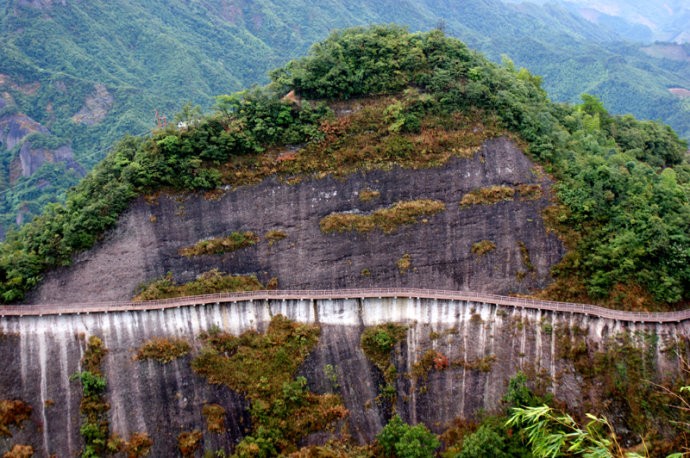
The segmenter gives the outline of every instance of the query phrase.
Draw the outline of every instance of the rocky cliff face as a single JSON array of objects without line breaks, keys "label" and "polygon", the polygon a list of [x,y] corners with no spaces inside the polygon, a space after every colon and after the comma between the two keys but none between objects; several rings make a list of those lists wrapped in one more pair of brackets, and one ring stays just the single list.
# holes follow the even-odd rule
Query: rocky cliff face
[{"label": "rocky cliff face", "polygon": [[10,160],[9,172],[10,184],[16,183],[19,178],[32,176],[45,163],[63,162],[66,166],[83,174],[84,170],[75,159],[71,146],[63,145],[56,148],[48,148],[35,145],[30,136],[34,134],[50,135],[50,131],[44,126],[22,113],[0,116],[0,147],[9,151],[18,146],[18,153]]},{"label": "rocky cliff face", "polygon": [[24,138],[33,133],[39,133],[46,134],[50,131],[43,126],[26,115],[20,113],[14,115],[4,116],[0,121],[0,132],[2,132],[0,139],[2,146],[8,150],[12,149],[21,142]]},{"label": "rocky cliff face", "polygon": [[[383,382],[382,374],[366,357],[359,343],[364,328],[393,321],[407,326],[406,338],[395,347],[393,358],[397,371],[395,408],[408,423],[423,422],[436,432],[443,431],[456,417],[471,418],[479,412],[499,409],[509,378],[521,369],[545,390],[554,393],[572,411],[577,411],[591,395],[592,386],[578,374],[571,359],[562,357],[578,344],[591,353],[605,348],[613,336],[628,336],[635,348],[641,349],[650,378],[659,373],[669,377],[679,371],[677,359],[667,349],[688,339],[690,323],[642,326],[574,314],[561,314],[500,307],[483,303],[398,298],[301,301],[260,301],[170,309],[164,311],[104,313],[57,316],[0,318],[0,356],[5,368],[0,374],[0,399],[22,399],[34,408],[23,429],[11,428],[14,438],[0,438],[0,453],[10,448],[10,444],[31,444],[39,456],[75,456],[82,446],[79,435],[81,387],[69,377],[79,370],[86,339],[93,334],[102,338],[108,350],[104,365],[111,432],[127,438],[136,432],[147,432],[155,443],[150,456],[177,456],[177,434],[199,428],[203,433],[202,450],[231,449],[250,428],[246,399],[222,386],[212,386],[191,371],[189,355],[168,364],[133,360],[136,349],[153,336],[188,339],[197,354],[201,343],[197,336],[213,326],[237,334],[248,329],[265,330],[272,316],[281,314],[299,322],[318,323],[322,331],[317,346],[298,371],[307,378],[311,391],[339,393],[349,413],[347,421],[350,435],[358,442],[370,441],[388,420],[391,406],[377,401]],[[225,407],[227,431],[221,434],[207,431],[202,413],[204,403],[215,403]],[[422,363],[429,350],[446,357],[450,365],[439,370]],[[311,436],[310,442],[322,442],[327,436]],[[577,337],[568,337],[574,329],[580,330]]]},{"label": "rocky cliff face", "polygon": [[73,122],[85,124],[91,126],[102,122],[106,117],[114,102],[114,98],[105,85],[100,83],[94,85],[94,92],[85,99],[84,106],[71,118]]},{"label": "rocky cliff face", "polygon": [[[170,272],[177,282],[186,282],[213,268],[232,274],[255,274],[264,282],[276,277],[282,289],[305,289],[382,286],[412,286],[509,293],[524,292],[545,286],[550,280],[549,270],[562,256],[564,249],[557,237],[546,230],[541,213],[549,205],[550,183],[511,140],[496,138],[485,143],[479,152],[469,159],[452,159],[442,167],[417,170],[396,169],[355,174],[341,180],[328,177],[287,184],[271,178],[260,184],[227,191],[220,198],[208,199],[201,195],[159,195],[154,198],[139,198],[121,218],[117,227],[95,248],[76,257],[71,267],[49,273],[40,287],[27,298],[27,302],[75,302],[130,299],[140,283],[154,280]],[[319,225],[322,218],[336,212],[367,214],[399,202],[417,199],[434,199],[445,203],[444,211],[388,233],[377,230],[368,233],[350,232],[323,234]],[[235,231],[251,231],[262,239],[258,244],[241,250],[218,255],[182,256],[178,250],[207,238],[226,236]],[[534,184],[538,191],[534,199],[515,198],[497,203],[460,206],[460,200],[471,190],[498,185],[516,186]],[[471,252],[475,243],[491,241],[496,248],[482,255]],[[270,243],[264,236],[270,231],[280,231],[287,237]],[[378,196],[367,201],[361,198],[364,190],[379,192]],[[400,259],[409,260],[409,265],[401,268]]]}]

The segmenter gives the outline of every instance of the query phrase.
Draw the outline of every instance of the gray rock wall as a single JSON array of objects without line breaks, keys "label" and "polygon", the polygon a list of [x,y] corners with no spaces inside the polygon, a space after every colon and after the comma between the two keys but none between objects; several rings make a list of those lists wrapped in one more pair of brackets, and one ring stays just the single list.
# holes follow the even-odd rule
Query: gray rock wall
[{"label": "gray rock wall", "polygon": [[[360,337],[365,327],[388,322],[407,324],[407,339],[396,347],[394,359],[398,372],[396,409],[407,422],[425,422],[433,431],[440,432],[456,417],[471,418],[479,412],[500,409],[507,382],[519,369],[539,375],[547,388],[574,410],[582,404],[582,381],[574,375],[571,362],[557,358],[560,341],[555,329],[577,326],[586,330],[589,345],[602,345],[608,337],[624,331],[634,337],[653,333],[658,339],[638,338],[638,345],[653,345],[647,349],[659,374],[672,374],[678,372],[677,361],[661,350],[690,336],[690,323],[642,326],[572,314],[557,314],[501,307],[480,303],[399,298],[302,301],[259,301],[152,311],[13,318],[0,318],[0,359],[5,364],[0,374],[0,399],[23,399],[35,408],[29,422],[10,439],[0,439],[0,454],[16,443],[32,444],[39,455],[74,456],[80,450],[79,383],[68,381],[71,374],[78,371],[85,341],[91,334],[101,337],[109,351],[103,364],[108,384],[110,430],[126,438],[135,432],[147,432],[155,442],[151,456],[176,456],[177,434],[197,428],[204,432],[203,449],[233,448],[249,425],[246,400],[227,388],[209,385],[191,371],[189,356],[166,365],[131,359],[137,347],[153,336],[172,336],[190,339],[197,353],[200,345],[198,334],[214,325],[236,334],[248,329],[265,330],[272,316],[280,313],[299,322],[319,323],[321,330],[320,342],[299,370],[315,393],[338,392],[349,412],[349,431],[357,441],[371,441],[388,419],[390,407],[376,402],[383,379],[361,350]],[[409,372],[429,348],[444,354],[450,361],[492,360],[487,371],[456,365],[442,371],[430,371],[426,381],[408,377]],[[228,433],[220,435],[206,431],[201,411],[203,403],[219,403],[226,409]],[[325,372],[326,364],[334,367],[336,383]]]},{"label": "gray rock wall", "polygon": [[[207,200],[201,195],[160,195],[152,204],[141,198],[121,218],[117,227],[95,248],[76,257],[72,266],[49,273],[39,288],[27,297],[27,303],[130,299],[140,283],[153,280],[171,272],[177,282],[186,282],[213,268],[233,274],[255,273],[264,282],[276,276],[282,289],[306,289],[383,286],[406,286],[505,293],[524,292],[545,286],[550,280],[549,269],[562,258],[564,249],[560,241],[544,227],[540,212],[549,204],[550,184],[510,139],[499,138],[487,141],[475,158],[452,160],[443,167],[418,170],[396,169],[355,174],[340,180],[335,178],[311,179],[291,185],[269,179],[260,184],[226,192],[219,200]],[[446,203],[446,210],[417,224],[402,227],[392,235],[381,232],[322,234],[318,222],[332,212],[369,212],[389,206],[400,200],[437,199]],[[177,250],[205,238],[225,236],[234,231],[251,231],[262,237],[270,230],[283,230],[288,237],[271,245],[265,239],[254,246],[231,253],[184,258]],[[472,189],[494,185],[517,185],[526,183],[541,184],[544,197],[534,201],[516,201],[460,208],[459,201]],[[482,240],[492,240],[497,249],[480,257],[471,253],[471,245]],[[365,203],[357,196],[364,189],[378,190],[381,197]],[[526,246],[534,271],[523,276],[527,269],[519,247],[521,242]],[[410,255],[411,267],[405,274],[400,272],[395,263],[406,254]]]}]

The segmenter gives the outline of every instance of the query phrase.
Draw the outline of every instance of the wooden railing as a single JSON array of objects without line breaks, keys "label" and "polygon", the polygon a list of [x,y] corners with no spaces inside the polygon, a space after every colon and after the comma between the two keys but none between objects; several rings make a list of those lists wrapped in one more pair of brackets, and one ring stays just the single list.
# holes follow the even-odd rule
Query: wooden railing
[{"label": "wooden railing", "polygon": [[169,299],[139,302],[93,302],[78,304],[53,304],[0,306],[0,317],[9,316],[32,316],[155,310],[219,303],[228,303],[259,300],[301,300],[391,298],[418,298],[486,303],[502,306],[549,311],[580,314],[621,321],[651,323],[680,322],[690,319],[690,309],[672,312],[630,312],[610,309],[594,305],[538,300],[471,292],[408,288],[372,288],[366,289],[313,290],[270,290],[246,292],[210,294]]}]

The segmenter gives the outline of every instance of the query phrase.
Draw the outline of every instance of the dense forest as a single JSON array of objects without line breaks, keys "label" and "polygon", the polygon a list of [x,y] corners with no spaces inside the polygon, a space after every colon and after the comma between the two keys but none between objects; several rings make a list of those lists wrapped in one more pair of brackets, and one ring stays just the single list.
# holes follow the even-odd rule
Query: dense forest
[{"label": "dense forest", "polygon": [[[431,128],[441,128],[464,117],[482,121],[490,135],[511,135],[524,144],[528,153],[556,178],[559,202],[546,217],[566,242],[571,250],[555,272],[556,281],[543,295],[557,299],[597,301],[621,308],[668,307],[690,299],[690,168],[686,154],[687,146],[668,126],[609,114],[597,97],[586,95],[576,106],[550,102],[539,77],[507,60],[499,66],[440,31],[413,34],[396,25],[338,31],[312,48],[308,55],[273,71],[270,85],[217,98],[215,113],[204,118],[188,105],[179,115],[188,127],[169,126],[156,130],[151,137],[126,137],[115,146],[114,151],[68,194],[65,204],[50,204],[43,215],[9,235],[0,248],[0,281],[4,301],[17,301],[40,280],[45,269],[69,264],[72,255],[93,245],[137,195],[165,188],[190,191],[211,190],[223,184],[240,185],[276,172],[288,176],[322,173],[342,173],[343,165],[332,158],[344,153],[339,148],[354,133],[338,128],[328,104],[339,100],[386,95],[395,97],[383,111],[390,135],[373,158],[349,158],[349,170],[393,164],[420,164],[426,156],[415,150],[405,134]],[[268,165],[262,159],[265,150],[289,145],[299,146],[305,159]],[[300,105],[280,97],[292,90],[307,101]],[[356,127],[370,132],[373,126]]]},{"label": "dense forest", "polygon": [[[498,62],[504,54],[536,74],[544,75],[544,88],[553,100],[578,103],[581,92],[597,95],[612,113],[631,113],[644,119],[660,119],[674,127],[685,139],[690,136],[690,99],[669,93],[669,88],[690,88],[688,50],[679,45],[670,49],[627,43],[612,28],[590,23],[562,6],[529,4],[507,5],[497,0],[470,0],[460,6],[437,0],[417,2],[332,2],[316,5],[294,0],[289,2],[216,0],[204,2],[154,1],[144,4],[129,2],[28,2],[12,0],[0,7],[3,45],[0,49],[0,156],[0,229],[38,214],[46,203],[64,200],[64,192],[106,155],[115,141],[123,135],[146,136],[157,121],[175,123],[175,115],[187,101],[206,110],[212,107],[216,95],[268,82],[267,71],[306,52],[310,44],[327,36],[333,28],[372,23],[402,23],[417,31],[439,27]],[[20,152],[26,157],[45,158],[39,166],[18,174]],[[34,125],[19,141],[4,142],[15,125]],[[68,147],[74,158],[66,161],[49,152]]]}]

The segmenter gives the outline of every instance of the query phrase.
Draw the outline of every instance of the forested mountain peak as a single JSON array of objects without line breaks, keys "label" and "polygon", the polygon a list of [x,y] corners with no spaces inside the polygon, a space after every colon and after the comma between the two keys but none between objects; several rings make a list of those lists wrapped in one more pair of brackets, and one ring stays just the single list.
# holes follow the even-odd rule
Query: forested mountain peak
[{"label": "forested mountain peak", "polygon": [[[432,167],[441,163],[446,148],[454,154],[472,154],[474,142],[501,135],[515,138],[556,180],[557,203],[545,217],[571,249],[556,271],[556,281],[544,294],[559,299],[600,302],[626,308],[673,306],[688,300],[690,293],[690,169],[686,154],[687,147],[668,126],[610,114],[596,97],[586,95],[578,105],[556,104],[548,100],[540,78],[506,60],[499,66],[439,30],[415,34],[395,25],[335,31],[328,39],[315,45],[306,57],[292,61],[271,73],[272,82],[267,86],[218,98],[214,114],[201,118],[191,108],[181,112],[182,129],[169,124],[146,138],[128,137],[69,194],[65,205],[51,205],[43,215],[10,236],[0,248],[0,276],[5,301],[17,300],[40,281],[44,270],[68,264],[75,253],[90,248],[117,219],[135,196],[164,189],[185,191],[216,190],[223,185],[234,187],[257,182],[276,174],[289,182],[304,176],[319,176],[390,167]],[[376,115],[351,124],[334,116],[338,101],[363,98],[377,100]],[[459,122],[477,126],[466,136],[451,140],[419,149],[414,138],[435,138]],[[302,98],[301,104],[283,97],[291,90]],[[363,156],[359,144],[373,146]]]},{"label": "forested mountain peak", "polygon": [[[41,166],[24,175],[17,175],[21,145],[0,146],[0,227],[10,227],[19,219],[30,220],[47,202],[63,200],[65,190],[76,183],[81,170],[89,170],[122,134],[144,135],[158,122],[169,120],[188,101],[209,108],[214,96],[267,82],[266,72],[305,52],[311,43],[324,38],[334,28],[375,23],[402,23],[414,30],[428,30],[440,24],[450,36],[457,36],[498,62],[505,53],[519,65],[545,77],[544,87],[555,100],[577,103],[579,94],[586,92],[598,95],[615,114],[631,112],[646,119],[663,119],[688,138],[688,99],[682,96],[690,87],[686,61],[668,60],[663,53],[639,49],[639,45],[619,44],[621,36],[607,27],[601,27],[558,5],[508,5],[498,0],[472,0],[461,4],[438,0],[415,2],[332,2],[317,4],[296,0],[290,2],[217,0],[199,2],[171,1],[134,2],[11,0],[0,7],[0,20],[3,46],[0,50],[0,93],[5,106],[0,109],[0,117],[20,113],[41,125],[46,131],[23,138],[25,156]],[[73,157],[65,162],[59,148],[70,148]],[[42,157],[58,158],[54,161],[41,161]]]}]

